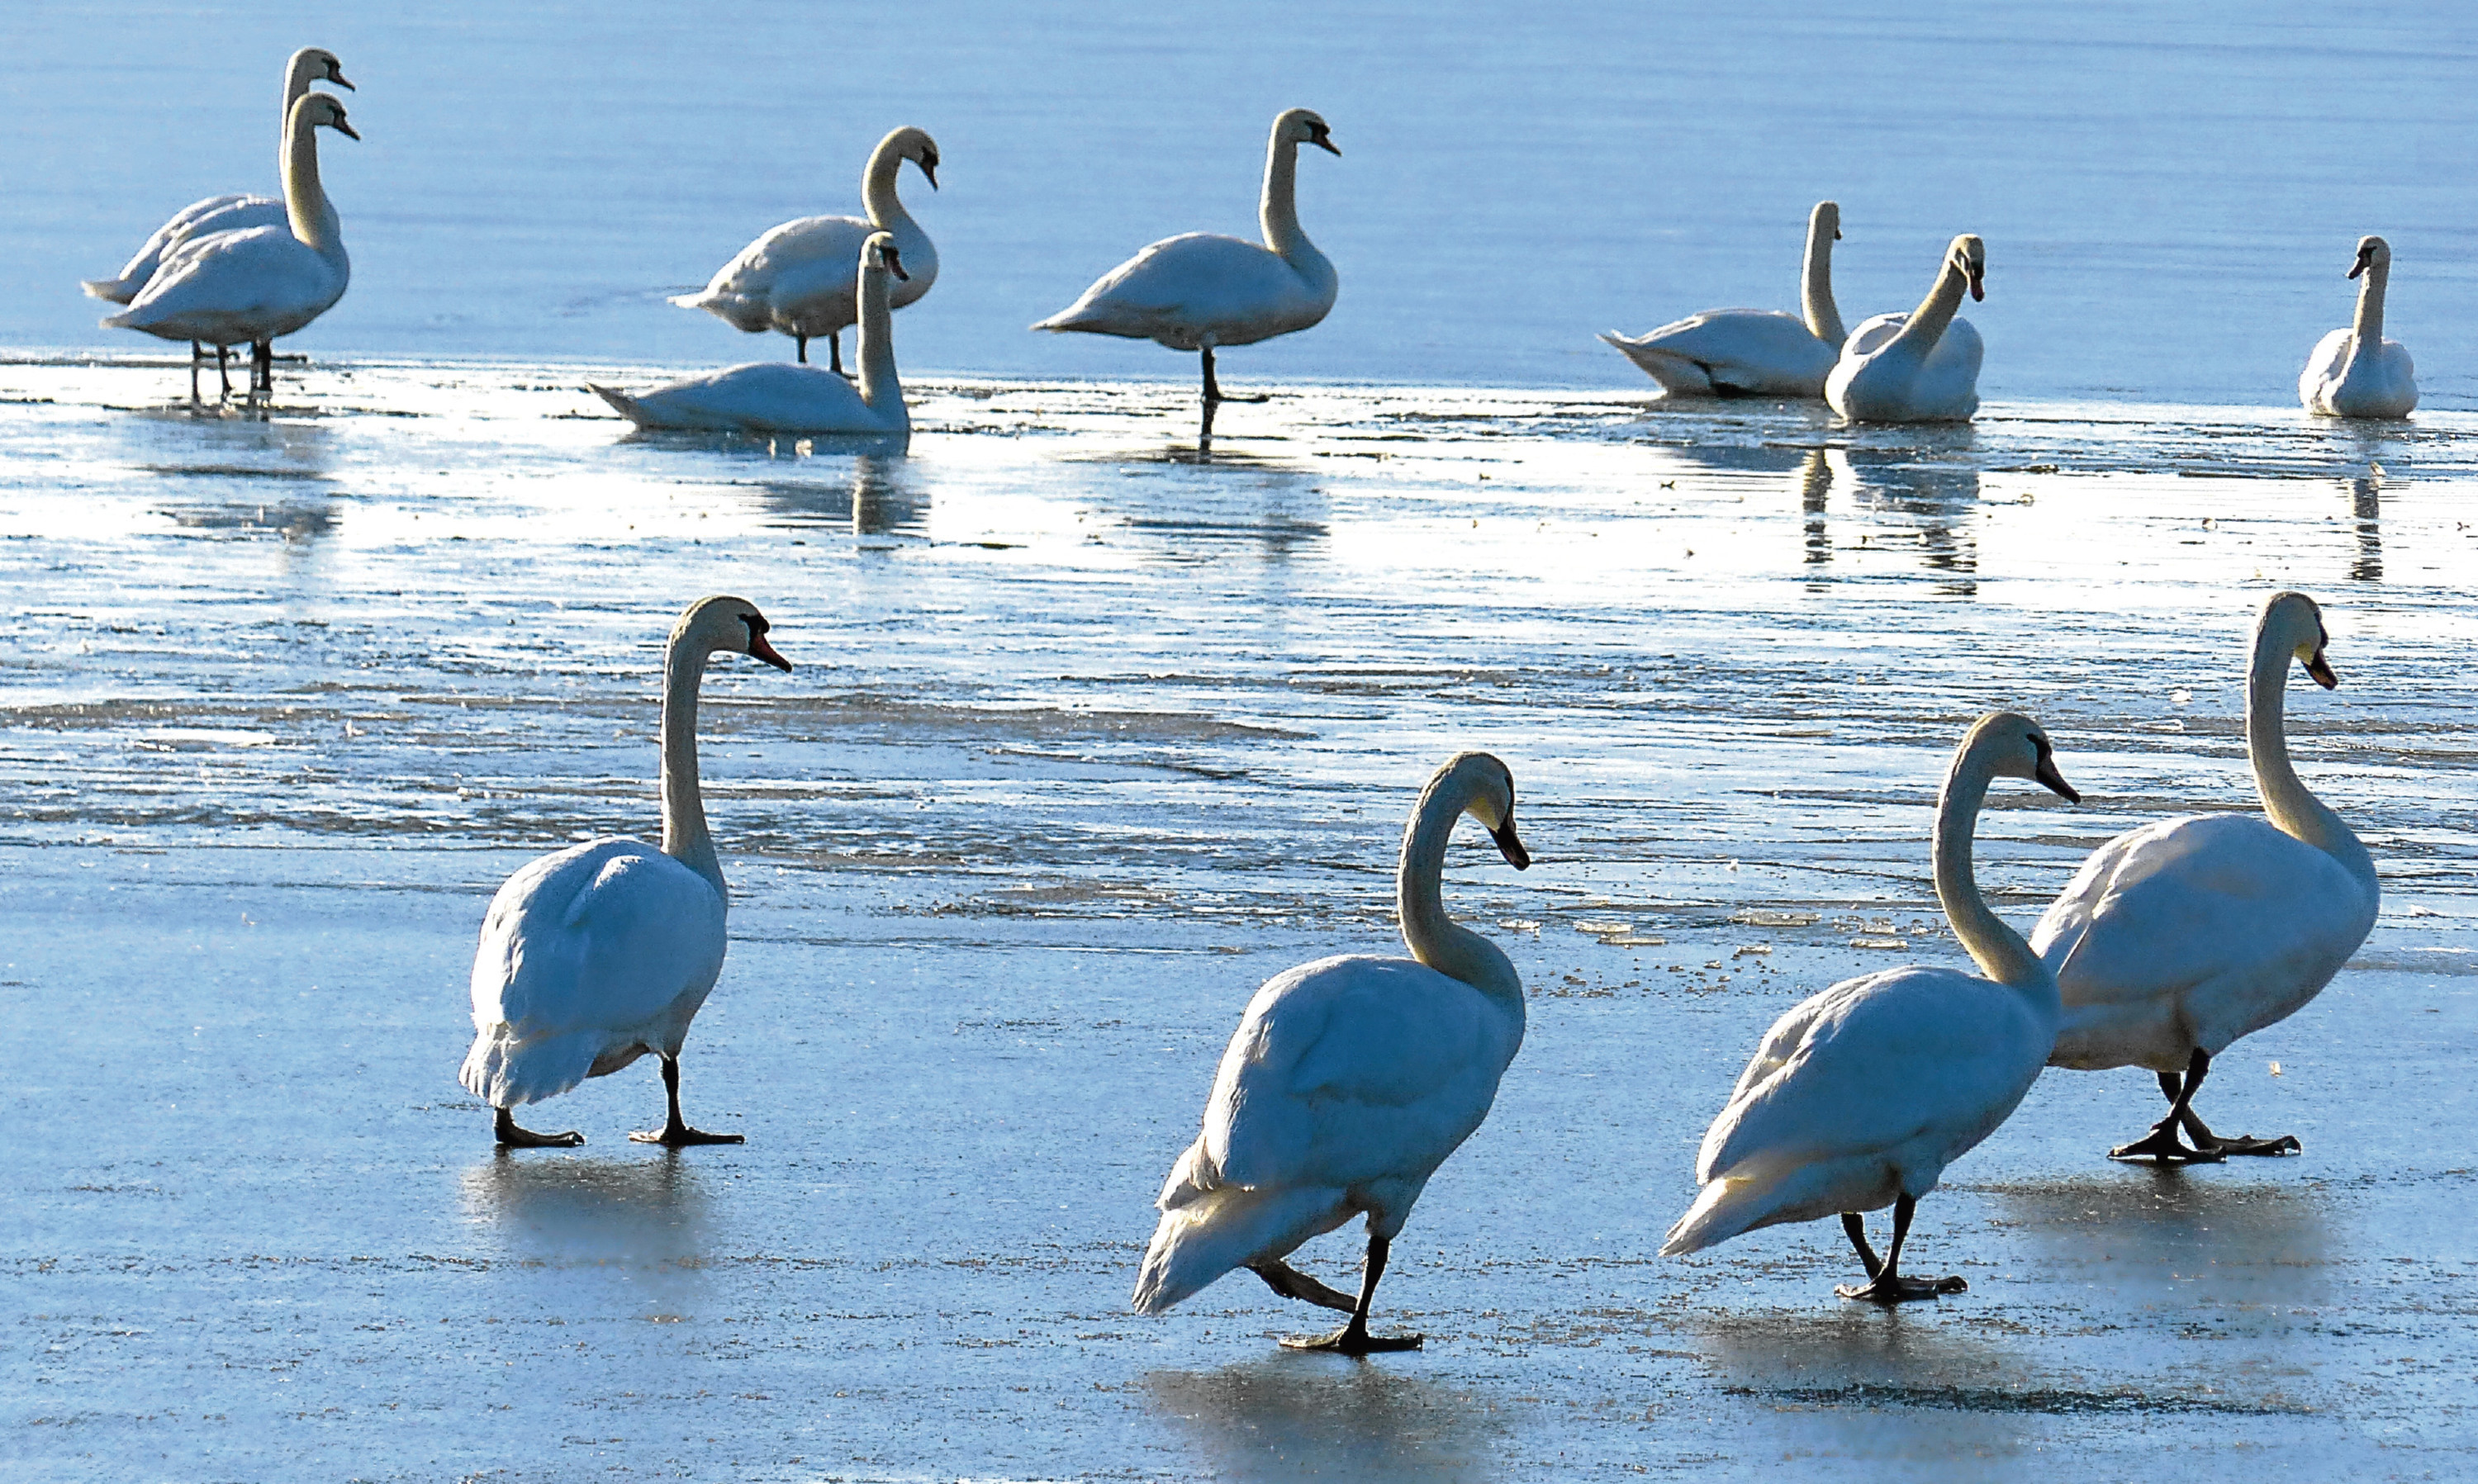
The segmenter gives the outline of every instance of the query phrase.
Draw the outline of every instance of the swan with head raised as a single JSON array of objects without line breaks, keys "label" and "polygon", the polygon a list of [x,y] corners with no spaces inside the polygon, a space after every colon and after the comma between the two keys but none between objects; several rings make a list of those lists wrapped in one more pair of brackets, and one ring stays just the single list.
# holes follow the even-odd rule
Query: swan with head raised
[{"label": "swan with head raised", "polygon": [[2154,1071],[2171,1109],[2144,1138],[2111,1150],[2114,1158],[2178,1163],[2298,1152],[2294,1136],[2225,1138],[2212,1133],[2190,1105],[2214,1057],[2238,1039],[2288,1018],[2313,999],[2362,943],[2375,920],[2381,893],[2371,856],[2344,821],[2305,788],[2288,757],[2284,717],[2286,674],[2292,661],[2326,690],[2337,686],[2318,606],[2306,594],[2284,591],[2263,604],[2252,639],[2245,711],[2247,749],[2264,813],[2190,816],[2158,821],[2117,836],[2090,855],[2036,928],[2031,943],[2058,976],[2065,1012],[2049,1064],[2082,1070],[2138,1066]]},{"label": "swan with head raised", "polygon": [[705,310],[746,333],[775,331],[795,338],[796,361],[805,365],[808,340],[822,335],[830,339],[830,370],[841,373],[840,331],[860,320],[859,281],[852,268],[862,243],[875,233],[890,233],[909,271],[892,291],[891,308],[900,309],[923,297],[937,278],[938,259],[933,241],[900,201],[897,187],[901,163],[914,162],[934,189],[941,156],[927,132],[908,125],[888,133],[872,151],[861,177],[865,217],[825,215],[797,218],[769,229],[718,270],[702,291],[671,298],[675,306]]},{"label": "swan with head raised", "polygon": [[1836,413],[1854,421],[1966,421],[1978,408],[1976,382],[1985,350],[1976,328],[1957,314],[1965,291],[1973,301],[1984,299],[1985,247],[1979,236],[1965,235],[1953,239],[1930,292],[1913,312],[1879,314],[1864,321],[1849,336],[1825,384],[1825,398]]},{"label": "swan with head raised", "polygon": [[[2051,742],[2036,721],[2015,713],[1993,713],[1976,722],[1954,757],[1938,801],[1933,850],[1935,890],[1952,929],[1985,977],[1948,968],[1902,967],[1841,982],[1799,1004],[1775,1021],[1703,1141],[1696,1174],[1702,1189],[1663,1243],[1664,1255],[1691,1253],[1762,1226],[1838,1215],[1870,1281],[1836,1290],[1844,1297],[1892,1303],[1963,1291],[1963,1280],[1905,1277],[1898,1266],[1917,1200],[1934,1187],[1946,1166],[1991,1134],[2020,1102],[2044,1066],[2061,1015],[2056,977],[2020,937],[1986,906],[1975,883],[1971,857],[1976,821],[1993,777],[2034,780],[2072,802],[2080,798],[2056,768]],[[1881,1262],[1866,1241],[1860,1212],[1894,1206],[1891,1243]]]},{"label": "swan with head raised", "polygon": [[512,875],[493,897],[482,928],[469,985],[476,1036],[460,1071],[461,1084],[494,1109],[494,1137],[502,1146],[573,1146],[585,1142],[580,1132],[542,1135],[516,1125],[512,1109],[567,1092],[587,1078],[616,1072],[650,1050],[660,1058],[669,1112],[664,1129],[631,1138],[669,1146],[743,1142],[743,1136],[708,1134],[685,1124],[680,1108],[678,1061],[689,1026],[719,976],[727,946],[728,892],[702,807],[695,732],[699,687],[714,653],[744,653],[788,672],[792,666],[770,645],[768,619],[737,596],[711,596],[689,606],[672,629],[666,648],[661,722],[662,845],[616,836],[590,841],[534,860]]},{"label": "swan with head raised", "polygon": [[2362,280],[2352,327],[2331,330],[2317,344],[2300,376],[2299,392],[2303,405],[2313,413],[2342,417],[2395,418],[2408,416],[2417,402],[2413,360],[2402,343],[2383,338],[2384,318],[2391,252],[2385,238],[2369,235],[2361,239],[2348,278]]},{"label": "swan with head raised", "polygon": [[[1421,1336],[1371,1336],[1368,1316],[1391,1245],[1429,1177],[1487,1117],[1501,1078],[1522,1043],[1526,1018],[1521,980],[1495,944],[1446,917],[1439,887],[1444,859],[1456,821],[1467,813],[1483,826],[1508,864],[1527,869],[1530,858],[1514,828],[1514,781],[1501,760],[1471,751],[1449,760],[1428,782],[1404,833],[1397,878],[1401,930],[1411,958],[1343,955],[1298,967],[1268,981],[1253,996],[1221,1062],[1198,1140],[1177,1160],[1157,1202],[1162,1215],[1143,1260],[1131,1303],[1142,1313],[1160,1313],[1233,1270],[1248,1268],[1277,1294],[1348,1313],[1349,1322],[1328,1337],[1285,1345],[1354,1354],[1418,1347]],[[1356,1300],[1288,1266],[1284,1259],[1301,1245],[1364,1213],[1369,1243]]]},{"label": "swan with head raised", "polygon": [[1627,355],[1671,395],[1823,397],[1825,381],[1837,360],[1846,335],[1831,288],[1831,244],[1840,237],[1838,203],[1824,200],[1811,210],[1804,264],[1801,316],[1772,310],[1730,309],[1705,311],[1631,339],[1610,331],[1600,338]]},{"label": "swan with head raised", "polygon": [[891,289],[905,280],[906,268],[892,233],[872,233],[860,246],[857,274],[861,300],[858,390],[839,371],[785,363],[754,363],[670,383],[636,395],[594,384],[587,386],[625,417],[646,429],[730,431],[755,434],[908,437],[909,419],[891,344]]}]

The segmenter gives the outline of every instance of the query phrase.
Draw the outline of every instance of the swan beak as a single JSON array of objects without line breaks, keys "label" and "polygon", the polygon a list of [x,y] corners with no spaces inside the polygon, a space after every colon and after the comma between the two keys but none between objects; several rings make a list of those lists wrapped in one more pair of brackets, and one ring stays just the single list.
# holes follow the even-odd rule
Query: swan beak
[{"label": "swan beak", "polygon": [[355,85],[345,78],[339,67],[331,67],[327,80],[349,90],[358,90]]},{"label": "swan beak", "polygon": [[2318,646],[2312,656],[2305,661],[2306,672],[2320,686],[2328,691],[2337,689],[2339,682],[2337,674],[2329,665],[2322,648]]},{"label": "swan beak", "polygon": [[898,280],[908,282],[910,276],[901,265],[898,251],[891,246],[884,250],[884,255],[888,268]]},{"label": "swan beak", "polygon": [[1320,132],[1311,138],[1309,142],[1337,157],[1342,153],[1326,133]]},{"label": "swan beak", "polygon": [[363,138],[349,125],[345,119],[341,116],[334,120],[332,127],[341,134],[358,141]]},{"label": "swan beak", "polygon": [[937,161],[934,157],[919,162],[921,170],[934,189],[939,189],[936,176]]},{"label": "swan beak", "polygon": [[794,667],[774,649],[763,634],[752,634],[747,651],[752,657],[787,672],[791,672]]},{"label": "swan beak", "polygon": [[2082,801],[2079,792],[2065,781],[2056,765],[2052,754],[2043,751],[2036,763],[2034,776],[2036,781],[2069,802],[2078,804]]},{"label": "swan beak", "polygon": [[2344,277],[2348,280],[2354,280],[2360,277],[2369,264],[2366,255],[2361,254],[2354,263],[2352,267]]},{"label": "swan beak", "polygon": [[1975,301],[1984,301],[1984,274],[1975,268],[1968,273],[1968,282],[1971,298]]},{"label": "swan beak", "polygon": [[1491,839],[1497,845],[1504,859],[1518,870],[1528,869],[1530,860],[1528,850],[1517,835],[1514,821],[1510,815],[1500,825],[1490,831]]}]

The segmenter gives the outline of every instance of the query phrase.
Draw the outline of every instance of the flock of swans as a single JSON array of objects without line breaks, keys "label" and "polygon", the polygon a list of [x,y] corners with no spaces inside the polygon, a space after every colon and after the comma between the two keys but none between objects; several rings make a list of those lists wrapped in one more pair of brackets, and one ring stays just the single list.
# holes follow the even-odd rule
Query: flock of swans
[{"label": "flock of swans", "polygon": [[[897,191],[901,165],[912,162],[935,189],[939,149],[924,130],[898,127],[873,149],[861,175],[865,216],[809,215],[768,229],[715,273],[704,290],[671,299],[750,333],[777,332],[795,340],[794,365],[746,364],[632,394],[592,388],[639,427],[797,435],[904,436],[910,430],[893,353],[890,312],[922,300],[938,276],[936,247]],[[1852,422],[1965,421],[1976,413],[1984,344],[1960,304],[1985,298],[1985,244],[1974,235],[1954,238],[1927,295],[1913,311],[1874,315],[1846,334],[1831,281],[1831,243],[1840,238],[1840,208],[1828,200],[1810,214],[1800,314],[1742,309],[1706,311],[1636,337],[1604,335],[1671,394],[1821,399]],[[338,99],[310,88],[321,80],[350,88],[333,53],[307,47],[289,60],[284,86],[283,199],[228,194],[200,200],[164,222],[114,279],[87,281],[87,292],[128,307],[101,323],[191,343],[191,400],[205,345],[215,346],[220,375],[233,344],[253,347],[252,395],[271,390],[272,340],[307,326],[341,298],[350,276],[337,214],[320,187],[315,129],[324,125],[356,138]],[[1032,329],[1142,339],[1201,357],[1202,439],[1210,440],[1217,406],[1227,398],[1217,382],[1214,351],[1311,328],[1337,302],[1338,272],[1302,231],[1295,205],[1298,148],[1304,143],[1340,156],[1324,118],[1296,108],[1274,120],[1259,203],[1262,241],[1189,233],[1150,243]],[[2320,340],[2299,379],[2300,401],[2312,412],[2343,417],[2402,418],[2416,405],[2414,368],[2406,349],[2382,334],[2391,251],[2381,237],[2363,238],[2348,278],[2362,280],[2354,323]],[[843,377],[841,331],[858,325],[860,392]],[[808,340],[829,339],[829,367],[807,365]]]},{"label": "flock of swans", "polygon": [[[1915,1207],[1947,1167],[2002,1125],[2046,1067],[2153,1069],[2169,1107],[2144,1137],[2110,1150],[2112,1158],[2177,1164],[2298,1152],[2294,1137],[2221,1137],[2193,1106],[2214,1055],[2312,1001],[2372,929],[2380,893],[2372,859],[2346,823],[2305,787],[2288,759],[2283,721],[2288,666],[2335,687],[2320,610],[2305,593],[2277,592],[2260,610],[2248,659],[2245,735],[2263,815],[2214,813],[2151,822],[2107,842],[2081,868],[2026,940],[1981,897],[1972,868],[1976,819],[1996,778],[2026,780],[2079,803],[2039,723],[2010,711],[1980,717],[1948,768],[1930,838],[1934,889],[1954,935],[1977,969],[1910,964],[1834,984],[1781,1016],[1761,1041],[1702,1143],[1694,1201],[1667,1234],[1663,1254],[1688,1254],[1766,1225],[1838,1217],[1866,1276],[1840,1295],[1886,1304],[1962,1292],[1961,1278],[1909,1276],[1900,1268]],[[1255,992],[1216,1071],[1198,1138],[1172,1167],[1131,1302],[1156,1314],[1243,1268],[1284,1295],[1349,1315],[1332,1334],[1285,1344],[1354,1354],[1418,1346],[1420,1336],[1371,1334],[1369,1317],[1389,1250],[1429,1179],[1483,1120],[1526,1034],[1525,988],[1505,953],[1447,915],[1440,883],[1450,837],[1469,816],[1518,871],[1531,864],[1515,823],[1516,782],[1499,757],[1465,751],[1436,769],[1413,808],[1399,855],[1396,908],[1407,957],[1330,956],[1277,974]],[[789,672],[760,611],[742,598],[715,595],[689,607],[666,647],[660,727],[662,845],[606,837],[545,855],[511,875],[489,905],[470,982],[475,1037],[460,1080],[492,1108],[500,1145],[575,1146],[583,1135],[527,1131],[513,1112],[655,1054],[669,1102],[664,1128],[631,1137],[670,1146],[741,1141],[691,1128],[679,1109],[679,1062],[690,1023],[720,977],[727,943],[728,890],[702,805],[695,730],[699,684],[714,655],[745,654]],[[1360,1218],[1368,1243],[1358,1294],[1346,1295],[1289,1266],[1297,1247]],[[1867,1240],[1862,1213],[1892,1207],[1891,1239],[1881,1257]]]}]

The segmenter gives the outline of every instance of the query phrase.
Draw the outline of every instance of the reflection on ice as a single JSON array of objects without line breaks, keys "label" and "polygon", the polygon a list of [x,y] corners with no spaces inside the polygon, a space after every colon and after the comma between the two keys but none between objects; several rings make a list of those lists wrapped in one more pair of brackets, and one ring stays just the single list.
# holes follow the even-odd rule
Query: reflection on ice
[{"label": "reflection on ice", "polygon": [[492,1229],[505,1245],[527,1257],[654,1265],[705,1256],[709,1243],[705,1172],[673,1149],[637,1158],[556,1155],[500,1149],[461,1171],[459,1182],[467,1220]]},{"label": "reflection on ice", "polygon": [[2077,1282],[2132,1290],[2147,1302],[2171,1290],[2179,1302],[2239,1305],[2318,1304],[2329,1300],[2332,1237],[2323,1190],[2278,1177],[2246,1181],[2238,1170],[2129,1168],[2062,1181],[1985,1188],[2054,1263],[2075,1270]]},{"label": "reflection on ice", "polygon": [[2376,474],[2360,475],[2351,482],[2352,509],[2358,544],[2357,556],[2350,568],[2350,576],[2357,581],[2379,582],[2383,576],[2381,534],[2381,480]]},{"label": "reflection on ice", "polygon": [[927,523],[930,500],[910,473],[907,459],[901,454],[863,453],[853,457],[848,483],[834,483],[830,466],[821,469],[817,478],[762,480],[758,485],[764,495],[763,508],[774,517],[768,524],[790,528],[846,528],[855,536],[923,533]]},{"label": "reflection on ice", "polygon": [[1202,1454],[1183,1475],[1259,1481],[1344,1479],[1428,1484],[1457,1484],[1499,1476],[1493,1449],[1501,1431],[1484,1400],[1392,1368],[1313,1355],[1284,1354],[1204,1372],[1163,1371],[1145,1377],[1155,1409],[1176,1420]]}]

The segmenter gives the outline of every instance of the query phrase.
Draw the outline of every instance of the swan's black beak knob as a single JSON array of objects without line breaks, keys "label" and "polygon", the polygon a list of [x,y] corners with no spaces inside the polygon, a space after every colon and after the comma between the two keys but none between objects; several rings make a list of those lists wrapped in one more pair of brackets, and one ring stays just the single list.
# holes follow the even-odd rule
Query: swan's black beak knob
[{"label": "swan's black beak knob", "polygon": [[1489,833],[1504,859],[1518,870],[1528,869],[1530,860],[1528,850],[1517,835],[1514,820],[1510,815]]}]

